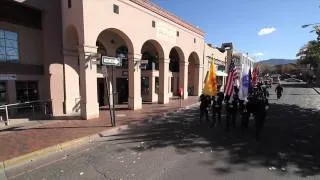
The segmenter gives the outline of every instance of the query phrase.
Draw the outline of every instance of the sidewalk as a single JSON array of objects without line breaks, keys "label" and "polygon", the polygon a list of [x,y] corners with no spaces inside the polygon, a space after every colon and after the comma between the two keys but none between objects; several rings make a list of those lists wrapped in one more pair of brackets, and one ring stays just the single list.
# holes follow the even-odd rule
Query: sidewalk
[{"label": "sidewalk", "polygon": [[[48,123],[30,126],[16,126],[5,129],[0,129],[0,162],[29,153],[55,145],[61,143],[98,133],[112,128],[111,125],[109,116],[109,109],[100,109],[100,118],[89,120],[60,120],[48,122]],[[143,120],[146,118],[161,116],[165,112],[178,110],[180,107],[180,100],[171,100],[169,104],[162,105],[160,104],[144,104],[142,109],[134,111],[121,108],[116,109],[116,122],[117,126],[126,125],[134,122]],[[186,100],[183,100],[182,106],[185,107],[197,103],[199,97],[190,97]]]}]

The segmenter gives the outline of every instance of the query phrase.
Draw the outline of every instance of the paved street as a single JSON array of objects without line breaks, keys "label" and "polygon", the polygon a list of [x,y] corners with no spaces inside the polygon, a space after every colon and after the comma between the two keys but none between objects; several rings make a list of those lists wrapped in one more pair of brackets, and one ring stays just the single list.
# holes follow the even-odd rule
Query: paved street
[{"label": "paved street", "polygon": [[139,180],[164,179],[172,180],[181,179],[288,179],[304,178],[309,179],[320,179],[320,118],[318,114],[320,106],[320,96],[313,88],[305,88],[301,85],[285,84],[283,98],[275,101],[274,89],[270,90],[271,94],[270,101],[271,105],[261,141],[257,142],[253,136],[253,129],[248,130],[247,134],[242,134],[238,128],[226,134],[220,126],[209,130],[206,124],[199,125],[198,120],[199,115],[197,107],[186,109],[176,113],[169,113],[163,117],[154,119],[150,118],[117,134],[107,136],[101,133],[101,139],[67,154],[56,155],[23,167],[12,168],[6,172],[8,179],[52,180],[61,179],[72,179],[76,180],[87,179],[135,179]]}]

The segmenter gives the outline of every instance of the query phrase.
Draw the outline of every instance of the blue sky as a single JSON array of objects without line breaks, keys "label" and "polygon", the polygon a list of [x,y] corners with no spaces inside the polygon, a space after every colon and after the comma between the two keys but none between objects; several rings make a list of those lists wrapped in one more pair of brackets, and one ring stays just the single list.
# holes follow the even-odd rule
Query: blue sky
[{"label": "blue sky", "polygon": [[[273,58],[296,58],[296,54],[299,48],[309,40],[315,39],[315,34],[308,33],[312,28],[304,29],[300,26],[306,24],[320,22],[320,0],[151,0],[155,3],[177,15],[186,21],[199,27],[206,32],[206,42],[219,46],[224,42],[233,42],[236,49],[242,52],[248,52],[250,56],[255,56],[257,60]],[[262,28],[268,28],[263,31],[265,35],[258,34]]]}]

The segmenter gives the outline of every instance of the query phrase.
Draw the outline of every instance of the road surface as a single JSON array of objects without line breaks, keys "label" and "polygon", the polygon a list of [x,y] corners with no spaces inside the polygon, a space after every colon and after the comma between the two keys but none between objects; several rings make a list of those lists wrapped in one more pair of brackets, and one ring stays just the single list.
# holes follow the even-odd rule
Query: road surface
[{"label": "road surface", "polygon": [[224,133],[224,128],[218,127],[211,129],[205,124],[200,125],[198,121],[198,108],[191,108],[175,113],[170,113],[160,119],[150,119],[112,136],[102,137],[99,142],[92,143],[63,157],[49,157],[31,165],[11,169],[6,172],[8,179],[25,180],[49,180],[114,179],[123,180],[127,179],[148,180],[158,179],[175,180],[181,179],[185,180],[204,179],[256,179],[260,180],[267,179],[320,179],[320,119],[318,114],[320,106],[320,95],[313,89],[290,83],[286,83],[282,99],[276,101],[274,89],[270,90],[270,99],[271,107],[268,113],[266,125],[263,131],[261,141],[256,141],[254,137],[254,130],[250,129],[245,135],[240,132],[239,125],[229,133]]}]

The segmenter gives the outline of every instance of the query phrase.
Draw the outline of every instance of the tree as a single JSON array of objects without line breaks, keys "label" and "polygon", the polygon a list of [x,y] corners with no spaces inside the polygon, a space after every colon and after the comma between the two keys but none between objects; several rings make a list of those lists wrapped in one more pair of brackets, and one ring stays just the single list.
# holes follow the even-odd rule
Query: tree
[{"label": "tree", "polygon": [[306,44],[306,45],[301,48],[297,55],[299,58],[299,59],[298,63],[303,64],[309,64],[316,69],[319,67],[320,61],[320,41],[314,40],[310,41]]}]

